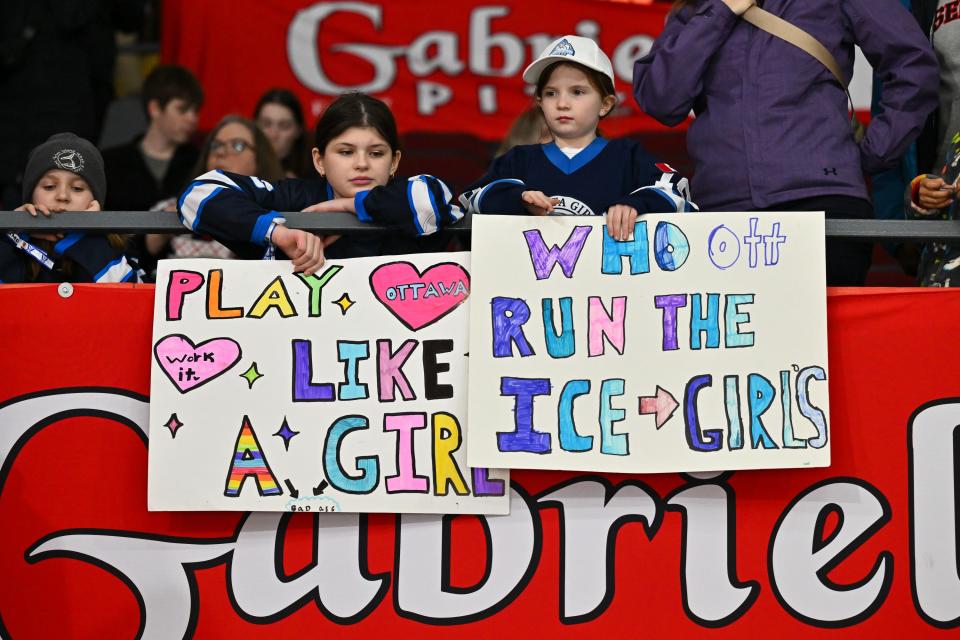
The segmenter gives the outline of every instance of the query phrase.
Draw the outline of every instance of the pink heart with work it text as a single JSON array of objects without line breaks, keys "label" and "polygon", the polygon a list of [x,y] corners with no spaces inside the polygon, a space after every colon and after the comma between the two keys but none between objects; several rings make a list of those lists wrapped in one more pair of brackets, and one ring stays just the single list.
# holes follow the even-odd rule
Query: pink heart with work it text
[{"label": "pink heart with work it text", "polygon": [[194,345],[190,339],[183,335],[175,334],[164,337],[155,344],[154,351],[155,357],[162,370],[181,393],[185,393],[206,383],[220,376],[238,362],[241,356],[241,348],[237,342],[229,338],[216,338]]},{"label": "pink heart with work it text", "polygon": [[442,263],[431,266],[421,274],[413,264],[401,261],[381,265],[372,272],[370,278],[371,289],[379,301],[402,323],[411,330],[416,331],[432,324],[451,312],[468,298],[470,284],[469,275],[461,265],[454,263]]}]

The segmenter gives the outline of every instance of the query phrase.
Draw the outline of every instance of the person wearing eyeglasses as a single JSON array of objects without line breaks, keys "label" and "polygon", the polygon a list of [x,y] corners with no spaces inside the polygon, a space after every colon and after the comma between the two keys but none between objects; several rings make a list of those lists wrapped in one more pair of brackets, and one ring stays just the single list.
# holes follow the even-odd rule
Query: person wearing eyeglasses
[{"label": "person wearing eyeglasses", "polygon": [[265,179],[274,180],[284,177],[284,172],[281,164],[268,139],[252,120],[236,115],[228,115],[222,119],[209,134],[202,148],[199,162],[195,168],[195,175],[218,169],[249,176],[259,176]]},{"label": "person wearing eyeglasses", "polygon": [[[283,168],[268,139],[252,120],[236,115],[226,115],[214,128],[206,138],[194,174],[198,175],[215,170],[219,170],[246,176],[256,176],[273,182],[284,177]],[[234,254],[222,244],[211,238],[194,234],[184,234],[171,237],[169,258],[236,258]]]}]

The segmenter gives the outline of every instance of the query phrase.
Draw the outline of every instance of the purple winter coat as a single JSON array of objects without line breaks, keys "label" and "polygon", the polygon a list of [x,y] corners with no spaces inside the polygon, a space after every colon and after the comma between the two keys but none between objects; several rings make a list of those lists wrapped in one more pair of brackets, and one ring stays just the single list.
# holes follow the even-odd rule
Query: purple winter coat
[{"label": "purple winter coat", "polygon": [[766,0],[763,8],[812,34],[833,54],[846,76],[851,77],[855,44],[859,45],[883,83],[882,111],[874,117],[858,149],[851,132],[845,93],[829,71],[809,54],[748,24],[733,13],[721,0],[705,0],[672,15],[648,55],[635,62],[633,86],[635,98],[643,110],[666,125],[677,125],[694,109],[696,116],[688,131],[687,146],[696,167],[690,190],[702,211],[759,209],[802,198],[832,195],[868,198],[863,176],[893,165],[921,130],[929,113],[937,106],[938,68],[930,44],[900,0]]}]

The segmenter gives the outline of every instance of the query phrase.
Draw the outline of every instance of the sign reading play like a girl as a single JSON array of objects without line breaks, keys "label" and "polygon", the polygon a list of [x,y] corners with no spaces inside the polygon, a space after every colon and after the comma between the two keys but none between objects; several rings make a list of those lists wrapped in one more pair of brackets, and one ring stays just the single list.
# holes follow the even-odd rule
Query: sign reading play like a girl
[{"label": "sign reading play like a girl", "polygon": [[627,472],[719,471],[736,469],[829,466],[830,447],[823,213],[802,213],[649,215],[641,218],[628,241],[611,239],[600,217],[475,216],[473,220],[473,277],[469,365],[468,462],[498,467]]},{"label": "sign reading play like a girl", "polygon": [[507,472],[467,467],[465,445],[467,318],[470,287],[469,254],[449,253],[328,262],[315,275],[294,274],[289,262],[257,262],[186,260],[161,262],[157,278],[151,383],[149,467],[149,507],[154,510],[263,510],[324,513],[337,512],[508,513]]}]

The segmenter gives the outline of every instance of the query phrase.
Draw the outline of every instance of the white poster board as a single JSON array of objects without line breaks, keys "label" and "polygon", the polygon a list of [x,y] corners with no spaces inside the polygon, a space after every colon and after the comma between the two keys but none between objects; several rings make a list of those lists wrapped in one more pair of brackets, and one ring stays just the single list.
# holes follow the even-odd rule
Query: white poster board
[{"label": "white poster board", "polygon": [[157,277],[151,381],[148,505],[151,510],[236,510],[333,512],[508,513],[507,472],[467,468],[465,446],[466,368],[469,279],[469,253],[328,261],[314,277],[292,273],[291,262],[187,260],[161,262]]},{"label": "white poster board", "polygon": [[631,240],[619,242],[610,238],[600,217],[474,216],[473,221],[473,283],[471,311],[468,460],[476,466],[621,472],[708,471],[829,465],[828,377],[823,213],[799,213],[650,215],[642,217]]}]

